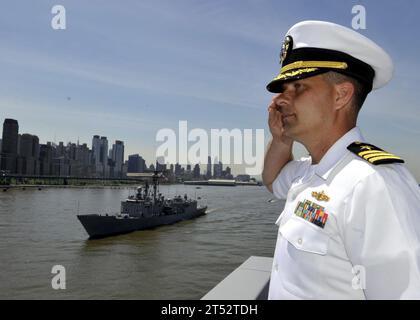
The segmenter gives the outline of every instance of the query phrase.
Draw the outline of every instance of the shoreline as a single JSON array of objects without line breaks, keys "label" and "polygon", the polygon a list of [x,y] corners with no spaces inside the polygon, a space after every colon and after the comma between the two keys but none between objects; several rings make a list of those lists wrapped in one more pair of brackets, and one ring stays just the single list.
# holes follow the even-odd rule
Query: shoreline
[{"label": "shoreline", "polygon": [[[48,188],[63,188],[86,189],[108,189],[106,188],[113,189],[132,189],[142,184],[141,183],[133,184],[107,185],[97,185],[93,184],[85,185],[69,185],[57,184],[47,185],[41,184],[37,185],[31,184],[4,185],[0,185],[0,189],[4,192],[8,191],[9,189],[13,190],[17,190],[36,189],[40,190]],[[161,184],[164,185],[177,185],[175,184]]]},{"label": "shoreline", "polygon": [[7,191],[10,189],[15,190],[36,189],[40,189],[40,190],[48,188],[64,188],[85,189],[102,189],[106,188],[117,189],[129,189],[134,187],[137,185],[7,185],[1,186],[2,191]]}]

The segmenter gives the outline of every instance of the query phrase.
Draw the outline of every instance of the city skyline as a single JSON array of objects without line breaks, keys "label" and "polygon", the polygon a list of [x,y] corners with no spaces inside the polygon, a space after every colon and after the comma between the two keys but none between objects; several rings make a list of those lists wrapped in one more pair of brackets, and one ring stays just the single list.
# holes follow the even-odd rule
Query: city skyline
[{"label": "city skyline", "polygon": [[[40,140],[37,134],[26,132],[23,133],[19,133],[19,135],[30,135],[35,136],[38,140],[39,144],[45,144],[50,143],[55,146],[59,146],[61,144],[67,146],[70,144],[74,144],[78,146],[87,145],[89,144],[85,142],[81,142],[78,136],[76,144],[72,140],[66,141],[60,141],[58,142],[47,139],[44,143]],[[93,134],[92,137],[93,137],[91,145],[91,148],[93,151],[93,147],[95,138],[104,139],[108,138],[105,134],[104,136],[96,134]],[[132,154],[124,153],[124,161],[127,161],[131,155],[139,155],[142,153],[138,151]],[[17,124],[20,120],[8,118],[2,119],[0,117],[0,121],[11,120],[16,121]],[[156,163],[160,157],[158,157],[149,162],[152,164]],[[124,142],[118,139],[115,139],[115,144],[124,143]],[[191,165],[195,165],[195,163],[182,163],[180,164],[186,166]],[[211,165],[211,161],[201,165],[206,166]],[[212,160],[222,163],[219,161],[217,161],[217,156]],[[2,138],[0,140],[0,148],[1,146]],[[112,152],[112,149],[108,149],[108,151]],[[208,156],[209,161],[212,156]],[[169,165],[172,163],[165,163]],[[98,159],[101,156],[97,156]],[[125,147],[123,144],[123,149]]]},{"label": "city skyline", "polygon": [[[228,165],[224,171],[222,161],[217,161],[217,156],[212,166],[211,156],[208,156],[207,170],[205,174],[201,174],[201,167],[199,163],[194,164],[164,163],[164,157],[157,157],[148,167],[145,160],[138,154],[124,155],[124,142],[117,139],[110,149],[108,145],[108,141],[106,136],[93,135],[90,150],[87,143],[81,143],[77,139],[77,144],[70,141],[57,143],[49,141],[42,143],[36,134],[30,133],[19,133],[19,122],[15,119],[6,118],[3,123],[2,138],[0,142],[0,169],[5,172],[30,176],[50,176],[55,175],[59,176],[121,178],[126,177],[127,173],[145,173],[157,170],[168,174],[175,179],[181,178],[186,179],[219,178],[233,179],[231,168]],[[245,175],[250,179],[249,175],[239,174],[238,176],[241,180]]]},{"label": "city skyline", "polygon": [[[44,0],[35,3],[18,0],[7,1],[0,15],[2,37],[0,63],[3,76],[0,80],[0,109],[4,118],[18,119],[27,132],[36,132],[40,140],[73,141],[90,141],[92,133],[117,138],[126,144],[126,155],[140,152],[148,164],[154,160],[157,145],[156,134],[162,127],[176,130],[179,121],[188,121],[191,128],[213,129],[264,129],[267,144],[270,136],[267,124],[267,107],[272,97],[265,89],[266,84],[279,72],[278,56],[285,32],[296,22],[310,19],[331,21],[351,28],[353,5],[364,5],[367,13],[366,30],[357,30],[377,42],[389,53],[395,63],[395,75],[387,86],[370,94],[360,113],[359,124],[366,141],[402,157],[415,177],[420,181],[420,150],[418,146],[420,115],[418,91],[416,85],[420,79],[417,52],[420,48],[420,40],[416,33],[420,23],[416,14],[420,8],[420,3],[413,1],[331,1],[327,0],[307,1],[211,1],[136,1],[116,2],[64,0],[59,3],[66,8],[67,29],[62,30],[51,29],[51,9],[56,3]],[[297,143],[295,149],[296,158],[306,155],[306,150]],[[234,172],[244,172],[243,167],[231,166]]]}]

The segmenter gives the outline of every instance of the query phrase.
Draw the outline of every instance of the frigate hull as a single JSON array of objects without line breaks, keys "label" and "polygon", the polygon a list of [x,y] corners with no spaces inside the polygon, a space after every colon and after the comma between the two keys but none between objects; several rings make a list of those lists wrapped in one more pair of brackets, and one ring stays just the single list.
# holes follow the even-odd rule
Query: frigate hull
[{"label": "frigate hull", "polygon": [[82,215],[77,216],[83,226],[91,239],[107,237],[108,236],[127,233],[135,231],[153,228],[162,225],[172,224],[180,221],[194,218],[205,214],[207,207],[202,207],[190,212],[181,213],[164,215],[160,215],[148,217],[123,216],[111,215],[100,215],[96,214]]}]

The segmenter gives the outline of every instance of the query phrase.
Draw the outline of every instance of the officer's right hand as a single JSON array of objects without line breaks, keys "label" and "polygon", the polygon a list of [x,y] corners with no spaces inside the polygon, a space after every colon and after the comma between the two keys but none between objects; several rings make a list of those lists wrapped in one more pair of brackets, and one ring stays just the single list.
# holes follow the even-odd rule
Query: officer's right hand
[{"label": "officer's right hand", "polygon": [[269,128],[273,138],[273,141],[280,142],[289,145],[293,143],[293,140],[289,137],[285,136],[284,131],[281,112],[278,110],[278,106],[275,103],[274,98],[268,108],[269,116],[268,122]]}]

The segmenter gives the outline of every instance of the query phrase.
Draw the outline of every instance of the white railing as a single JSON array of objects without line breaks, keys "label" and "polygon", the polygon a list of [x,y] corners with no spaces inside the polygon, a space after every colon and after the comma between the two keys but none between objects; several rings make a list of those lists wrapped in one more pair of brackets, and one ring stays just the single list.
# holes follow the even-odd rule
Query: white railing
[{"label": "white railing", "polygon": [[266,300],[268,296],[268,290],[273,258],[252,256],[243,263],[205,295],[201,300]]}]

